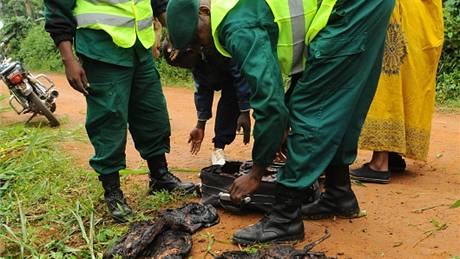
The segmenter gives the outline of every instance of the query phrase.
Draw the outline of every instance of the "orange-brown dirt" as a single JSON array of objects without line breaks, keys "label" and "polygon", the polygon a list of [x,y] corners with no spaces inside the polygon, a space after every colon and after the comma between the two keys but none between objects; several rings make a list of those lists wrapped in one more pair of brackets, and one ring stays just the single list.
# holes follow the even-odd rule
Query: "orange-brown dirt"
[{"label": "orange-brown dirt", "polygon": [[[305,221],[305,241],[296,245],[299,249],[305,243],[321,236],[326,227],[330,230],[332,236],[313,250],[324,251],[329,255],[341,258],[449,258],[460,255],[460,208],[450,209],[448,206],[460,198],[460,115],[458,111],[447,113],[436,112],[433,118],[430,152],[427,162],[408,161],[407,172],[395,174],[389,185],[368,184],[364,186],[354,185],[354,189],[360,202],[361,209],[368,211],[367,217],[350,220],[343,219],[312,221]],[[164,92],[167,99],[172,128],[171,151],[167,158],[172,168],[188,168],[197,170],[210,164],[210,154],[212,149],[213,119],[208,124],[204,143],[199,154],[195,156],[190,154],[187,141],[189,132],[196,123],[196,115],[193,103],[193,93],[190,89],[165,87]],[[232,245],[230,239],[234,230],[257,221],[260,215],[233,215],[220,211],[221,220],[219,225],[195,233],[192,254],[193,258],[201,258],[206,252],[208,244],[206,231],[213,235],[216,241],[210,250],[215,253],[227,250],[239,250],[238,246]],[[63,75],[55,74],[51,76],[61,93],[57,105],[57,116],[67,122],[62,126],[71,129],[84,124],[85,114],[85,102],[83,97],[69,87]],[[64,144],[64,149],[75,157],[77,163],[88,168],[87,160],[93,151],[89,142],[72,142]],[[242,136],[238,136],[236,141],[225,150],[229,159],[251,159],[251,145],[243,145]],[[127,149],[128,168],[137,168],[145,165],[130,140]],[[10,112],[0,114],[3,122],[12,122],[25,121],[27,116],[18,116]],[[353,167],[359,166],[370,158],[370,151],[360,151],[358,158]],[[434,229],[431,219],[447,224],[447,229],[435,231],[431,236],[429,231]],[[176,173],[183,179],[191,179],[195,182],[199,181],[196,173]],[[139,181],[146,181],[146,175],[134,176],[128,178]],[[4,87],[0,92],[6,93]]]}]

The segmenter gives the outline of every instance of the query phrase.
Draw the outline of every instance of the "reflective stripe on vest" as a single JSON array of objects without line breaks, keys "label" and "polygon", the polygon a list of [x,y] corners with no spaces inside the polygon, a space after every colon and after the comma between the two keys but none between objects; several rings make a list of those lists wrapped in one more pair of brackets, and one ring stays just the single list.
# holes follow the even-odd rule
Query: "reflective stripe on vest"
[{"label": "reflective stripe on vest", "polygon": [[137,37],[145,48],[150,48],[154,43],[155,39],[153,27],[153,13],[150,0],[77,0],[73,13],[77,22],[77,28],[87,28],[97,30],[103,30],[111,36],[114,43],[119,46],[125,48],[130,48],[135,44]]},{"label": "reflective stripe on vest", "polygon": [[[337,0],[323,0],[318,10],[317,0],[266,0],[274,16],[274,20],[277,24],[279,30],[277,46],[277,51],[278,59],[282,72],[289,75],[303,71],[306,61],[306,46],[312,41],[319,31],[325,27],[336,1]],[[220,53],[225,56],[230,57],[230,55],[221,45],[218,38],[218,27],[225,17],[228,12],[238,3],[238,0],[212,0],[211,5],[211,28],[215,46]]]},{"label": "reflective stripe on vest", "polygon": [[133,1],[131,0],[91,0],[89,1],[95,4],[104,4],[102,3],[111,4],[116,4],[128,2]]}]

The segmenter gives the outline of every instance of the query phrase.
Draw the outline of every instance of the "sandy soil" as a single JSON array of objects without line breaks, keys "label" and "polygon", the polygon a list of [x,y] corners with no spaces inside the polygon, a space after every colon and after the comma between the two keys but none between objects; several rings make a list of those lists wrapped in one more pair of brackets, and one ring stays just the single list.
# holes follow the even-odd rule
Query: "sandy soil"
[{"label": "sandy soil", "polygon": [[[427,162],[408,161],[407,171],[393,176],[391,183],[387,185],[365,184],[365,186],[354,186],[361,208],[367,211],[368,217],[350,220],[337,219],[333,220],[305,221],[305,241],[295,245],[300,248],[304,244],[320,236],[327,227],[331,232],[332,236],[314,249],[320,251],[325,251],[328,255],[340,258],[449,258],[453,256],[460,256],[460,208],[452,209],[447,207],[460,197],[460,112],[448,113],[437,112],[434,116],[430,153]],[[167,98],[172,128],[172,151],[168,156],[170,167],[198,169],[210,164],[211,140],[213,133],[213,121],[207,124],[207,134],[201,151],[196,157],[190,154],[187,142],[189,131],[194,126],[196,118],[193,103],[192,91],[188,89],[166,87],[164,91]],[[260,215],[239,216],[221,212],[221,223],[195,234],[192,254],[194,258],[202,258],[206,251],[208,243],[206,233],[214,235],[216,242],[212,247],[212,252],[217,252],[239,249],[229,241],[234,230],[257,221]],[[58,100],[57,116],[67,122],[62,126],[71,129],[84,124],[85,108],[84,98],[68,86],[63,75],[50,75],[57,85],[61,94]],[[94,150],[87,142],[65,143],[64,148],[74,156],[79,164],[88,167],[87,160]],[[243,146],[242,136],[238,136],[234,144],[227,148],[227,156],[232,159],[251,159],[251,145]],[[128,165],[131,169],[145,166],[130,140],[127,149]],[[27,120],[27,116],[18,116],[10,112],[0,114],[3,122],[18,122]],[[447,229],[435,231],[430,236],[428,231],[434,229],[431,219],[447,224]],[[353,166],[357,167],[369,159],[370,152],[360,151],[358,159]],[[198,182],[196,173],[177,173],[180,177]],[[139,181],[146,180],[144,176],[129,176]],[[425,207],[423,213],[415,211]],[[0,92],[5,93],[5,89],[0,88]]]}]

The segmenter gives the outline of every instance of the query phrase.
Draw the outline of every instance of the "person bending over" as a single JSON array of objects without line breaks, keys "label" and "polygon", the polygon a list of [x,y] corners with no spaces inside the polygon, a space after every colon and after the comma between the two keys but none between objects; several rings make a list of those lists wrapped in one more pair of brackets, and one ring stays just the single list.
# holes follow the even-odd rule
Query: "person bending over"
[{"label": "person bending over", "polygon": [[244,133],[243,144],[248,144],[250,140],[250,132],[251,128],[249,98],[249,86],[236,65],[228,58],[223,57],[215,49],[211,49],[202,54],[193,50],[181,51],[174,54],[169,42],[165,41],[163,45],[163,52],[169,65],[190,69],[192,72],[195,85],[194,99],[198,120],[195,127],[191,130],[188,142],[191,143],[191,154],[197,154],[200,150],[205,133],[206,121],[212,117],[212,107],[215,92],[220,91],[221,95],[218,104],[216,114],[213,139],[214,147],[211,157],[211,161],[213,165],[224,165],[226,160],[224,151],[225,147],[233,142],[236,136],[236,131],[242,128]]}]

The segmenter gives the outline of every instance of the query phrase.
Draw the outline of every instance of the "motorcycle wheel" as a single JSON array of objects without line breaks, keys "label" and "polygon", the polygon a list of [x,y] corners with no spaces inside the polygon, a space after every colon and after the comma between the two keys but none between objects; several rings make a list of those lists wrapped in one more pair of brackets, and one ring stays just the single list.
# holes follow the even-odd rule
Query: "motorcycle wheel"
[{"label": "motorcycle wheel", "polygon": [[47,118],[50,123],[51,128],[52,127],[56,127],[60,125],[59,121],[57,119],[53,114],[45,105],[37,95],[33,92],[29,95],[29,99],[41,114],[42,114]]}]

